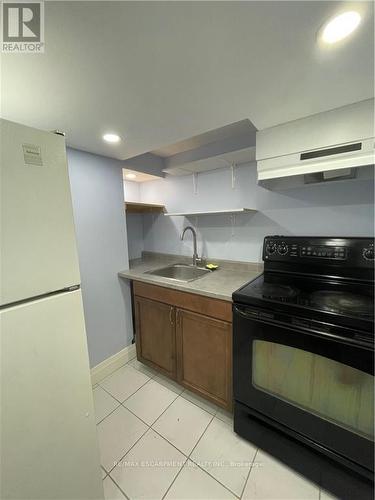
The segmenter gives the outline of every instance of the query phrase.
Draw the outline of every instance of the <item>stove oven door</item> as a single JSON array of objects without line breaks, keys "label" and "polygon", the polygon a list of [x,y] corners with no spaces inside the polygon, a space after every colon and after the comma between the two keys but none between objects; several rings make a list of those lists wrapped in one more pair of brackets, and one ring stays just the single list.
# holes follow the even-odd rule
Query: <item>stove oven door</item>
[{"label": "stove oven door", "polygon": [[280,424],[292,432],[336,454],[369,470],[373,470],[374,406],[374,365],[372,348],[346,341],[341,336],[309,331],[287,323],[276,323],[271,316],[260,319],[259,312],[249,307],[235,305],[233,317],[234,394],[235,400],[245,404],[254,414]]}]

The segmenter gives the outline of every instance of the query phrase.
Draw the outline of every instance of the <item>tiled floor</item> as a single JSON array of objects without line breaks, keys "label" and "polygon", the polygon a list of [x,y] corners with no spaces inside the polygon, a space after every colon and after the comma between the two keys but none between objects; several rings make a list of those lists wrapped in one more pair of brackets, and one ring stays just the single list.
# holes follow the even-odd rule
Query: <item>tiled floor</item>
[{"label": "tiled floor", "polygon": [[248,442],[238,437],[232,430],[232,416],[223,410],[191,393],[172,381],[161,376],[134,359],[102,381],[93,389],[96,410],[105,499],[169,499],[203,500],[236,499],[327,499],[332,498],[316,486]]}]

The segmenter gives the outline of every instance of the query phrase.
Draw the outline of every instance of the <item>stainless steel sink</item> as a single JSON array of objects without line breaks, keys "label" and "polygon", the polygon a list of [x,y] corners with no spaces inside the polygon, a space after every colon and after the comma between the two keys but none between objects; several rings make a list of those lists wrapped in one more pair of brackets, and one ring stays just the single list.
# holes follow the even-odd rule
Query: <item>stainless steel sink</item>
[{"label": "stainless steel sink", "polygon": [[148,274],[163,277],[177,281],[184,282],[189,282],[197,279],[211,272],[209,269],[203,268],[185,264],[174,264],[169,266],[152,271],[148,271],[144,274]]}]

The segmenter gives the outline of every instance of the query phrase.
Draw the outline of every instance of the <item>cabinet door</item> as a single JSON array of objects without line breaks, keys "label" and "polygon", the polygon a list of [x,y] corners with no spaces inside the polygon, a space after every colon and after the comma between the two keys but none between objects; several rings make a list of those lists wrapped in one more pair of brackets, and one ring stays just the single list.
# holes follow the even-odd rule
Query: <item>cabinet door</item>
[{"label": "cabinet door", "polygon": [[176,345],[177,355],[177,379],[181,384],[215,403],[228,409],[232,407],[232,327],[230,323],[180,309],[177,309]]},{"label": "cabinet door", "polygon": [[175,308],[169,305],[136,296],[135,301],[136,331],[136,338],[137,356],[139,360],[151,366],[162,373],[176,379],[175,335]]}]

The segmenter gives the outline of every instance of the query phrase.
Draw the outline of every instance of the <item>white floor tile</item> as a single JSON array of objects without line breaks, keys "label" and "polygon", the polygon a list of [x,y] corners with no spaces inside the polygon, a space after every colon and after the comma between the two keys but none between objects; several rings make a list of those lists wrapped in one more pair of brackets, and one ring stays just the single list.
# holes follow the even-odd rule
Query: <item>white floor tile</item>
[{"label": "white floor tile", "polygon": [[97,428],[98,432],[99,445],[100,449],[101,463],[108,473],[114,466],[116,461],[123,457],[130,448],[142,435],[147,430],[147,426],[125,408],[120,406],[116,410],[99,424]]},{"label": "white floor tile", "polygon": [[212,418],[212,415],[179,396],[172,404],[154,424],[153,428],[180,450],[188,456],[204,431],[206,427]]},{"label": "white floor tile", "polygon": [[176,479],[165,497],[166,500],[217,500],[236,499],[236,497],[214,479],[197,467],[190,460],[184,467]]},{"label": "white floor tile", "polygon": [[232,426],[233,429],[233,413],[230,412],[221,408],[220,408],[216,414],[216,417],[228,424]]},{"label": "white floor tile", "polygon": [[96,422],[98,423],[102,420],[117,407],[121,404],[116,400],[103,389],[98,386],[93,391],[94,404],[95,408]]},{"label": "white floor tile", "polygon": [[123,500],[126,498],[121,491],[108,475],[103,481],[104,495],[105,500]]},{"label": "white floor tile", "polygon": [[151,426],[155,421],[172,402],[178,397],[177,394],[168,389],[154,380],[150,380],[134,394],[123,403],[125,407],[129,409],[145,422]]},{"label": "white floor tile", "polygon": [[118,400],[122,402],[134,393],[151,378],[130,366],[125,365],[116,371],[104,380],[100,382],[100,385],[108,391],[113,396]]},{"label": "white floor tile", "polygon": [[182,397],[195,404],[213,415],[215,415],[219,409],[219,407],[209,401],[198,395],[186,389],[181,393]]},{"label": "white floor tile", "polygon": [[152,378],[158,375],[157,371],[149,367],[143,363],[137,360],[137,358],[133,358],[132,360],[127,363],[127,366],[131,366],[139,371]]},{"label": "white floor tile", "polygon": [[276,460],[267,454],[259,450],[255,458],[254,467],[252,468],[242,499],[270,499],[305,500],[309,499],[319,500],[319,488],[280,462]]},{"label": "white floor tile", "polygon": [[244,486],[253,460],[257,449],[252,445],[235,434],[230,426],[217,418],[214,418],[191,455],[191,459],[197,463],[225,486],[240,497]]},{"label": "white floor tile", "polygon": [[162,498],[178,472],[187,458],[160,436],[150,429],[115,468],[111,474],[117,483],[130,499],[148,499],[157,500]]},{"label": "white floor tile", "polygon": [[153,379],[170,390],[174,392],[179,395],[183,392],[184,388],[179,384],[171,379],[165,376],[161,375],[158,375]]}]

